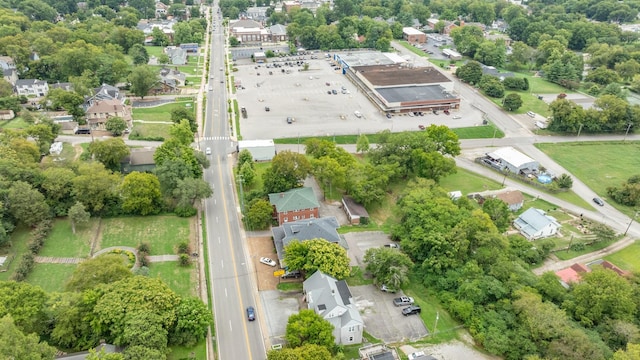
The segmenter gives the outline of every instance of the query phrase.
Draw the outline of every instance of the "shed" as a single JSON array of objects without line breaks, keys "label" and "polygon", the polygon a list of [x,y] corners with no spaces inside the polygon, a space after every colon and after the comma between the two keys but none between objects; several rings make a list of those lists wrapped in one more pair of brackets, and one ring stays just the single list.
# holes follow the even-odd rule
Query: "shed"
[{"label": "shed", "polygon": [[150,172],[154,170],[156,166],[154,158],[155,150],[154,148],[142,148],[138,149],[132,149],[130,154],[123,159],[121,163],[121,171],[124,175],[130,173],[134,171],[141,172]]},{"label": "shed", "polygon": [[252,154],[254,161],[271,161],[276,154],[275,145],[273,139],[267,140],[242,140],[238,141],[238,152],[246,149]]},{"label": "shed", "polygon": [[352,197],[345,195],[342,199],[343,208],[351,224],[364,224],[368,223],[369,215],[365,207],[354,200]]},{"label": "shed", "polygon": [[449,59],[454,60],[458,60],[462,59],[462,55],[456,51],[451,49],[443,49],[442,52],[442,54],[448,57]]},{"label": "shed", "polygon": [[507,170],[513,173],[519,174],[522,173],[527,173],[533,171],[538,172],[539,163],[533,159],[511,147],[504,147],[486,154],[488,160],[495,166],[501,170]]},{"label": "shed", "polygon": [[265,52],[255,52],[254,55],[254,61],[257,63],[265,63],[267,58]]}]

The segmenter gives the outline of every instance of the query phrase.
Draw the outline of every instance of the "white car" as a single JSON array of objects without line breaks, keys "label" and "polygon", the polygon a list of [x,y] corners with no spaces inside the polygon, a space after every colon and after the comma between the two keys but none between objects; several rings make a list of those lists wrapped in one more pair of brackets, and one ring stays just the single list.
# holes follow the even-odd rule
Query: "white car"
[{"label": "white car", "polygon": [[209,148],[208,146],[205,150],[205,154],[207,155],[211,155],[212,153],[210,146]]},{"label": "white car", "polygon": [[361,118],[362,116],[362,115],[359,111],[355,110],[357,111],[354,111],[354,115],[358,118]]},{"label": "white car", "polygon": [[276,262],[273,260],[267,257],[261,257],[259,261],[263,264],[274,267],[276,266]]},{"label": "white car", "polygon": [[451,118],[456,119],[461,119],[461,116],[457,115],[455,115]]}]

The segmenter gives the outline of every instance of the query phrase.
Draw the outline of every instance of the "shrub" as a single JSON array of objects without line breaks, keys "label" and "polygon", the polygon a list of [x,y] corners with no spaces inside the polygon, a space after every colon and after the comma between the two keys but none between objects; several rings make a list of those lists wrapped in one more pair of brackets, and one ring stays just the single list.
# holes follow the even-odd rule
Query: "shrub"
[{"label": "shrub", "polygon": [[189,266],[191,262],[188,254],[180,254],[179,257],[179,265],[185,267]]},{"label": "shrub", "polygon": [[188,205],[186,206],[177,206],[174,211],[175,214],[180,217],[189,217],[194,216],[197,212],[197,210],[193,207]]},{"label": "shrub", "polygon": [[178,245],[178,254],[189,254],[190,252],[189,246],[188,242],[184,241]]},{"label": "shrub", "polygon": [[142,266],[133,271],[135,275],[145,276],[148,276],[149,274],[149,268],[146,266]]},{"label": "shrub", "polygon": [[140,243],[137,248],[138,252],[149,253],[150,253],[150,246],[148,243],[144,242],[145,243]]}]

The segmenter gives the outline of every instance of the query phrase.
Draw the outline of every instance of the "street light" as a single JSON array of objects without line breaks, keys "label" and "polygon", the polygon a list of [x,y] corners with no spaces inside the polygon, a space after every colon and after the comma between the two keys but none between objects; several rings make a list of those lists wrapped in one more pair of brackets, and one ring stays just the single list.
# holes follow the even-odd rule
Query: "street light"
[{"label": "street light", "polygon": [[637,216],[639,211],[636,211],[633,217],[631,218],[629,223],[623,235],[624,236],[626,236],[634,220]]}]

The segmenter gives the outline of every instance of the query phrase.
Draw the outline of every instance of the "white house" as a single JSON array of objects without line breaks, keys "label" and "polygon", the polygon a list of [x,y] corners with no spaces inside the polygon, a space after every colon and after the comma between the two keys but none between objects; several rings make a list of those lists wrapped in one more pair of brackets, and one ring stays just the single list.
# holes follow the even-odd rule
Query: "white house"
[{"label": "white house", "polygon": [[532,208],[530,208],[520,215],[513,223],[514,227],[519,230],[521,234],[529,240],[534,240],[555,235],[561,226],[554,217],[547,215],[543,210]]},{"label": "white house", "polygon": [[303,282],[303,290],[308,308],[313,310],[319,315],[332,324],[334,328],[333,333],[336,344],[341,345],[347,345],[362,343],[362,338],[364,323],[356,306],[347,284],[343,279],[339,281],[332,277],[317,270],[316,272]]},{"label": "white house", "polygon": [[238,146],[237,150],[239,152],[245,149],[249,151],[253,157],[254,161],[271,161],[276,154],[276,150],[274,142],[271,138],[267,140],[242,140],[238,141]]},{"label": "white house", "polygon": [[35,79],[22,79],[16,81],[15,86],[15,91],[18,95],[31,96],[41,97],[47,95],[49,88],[47,81]]}]

